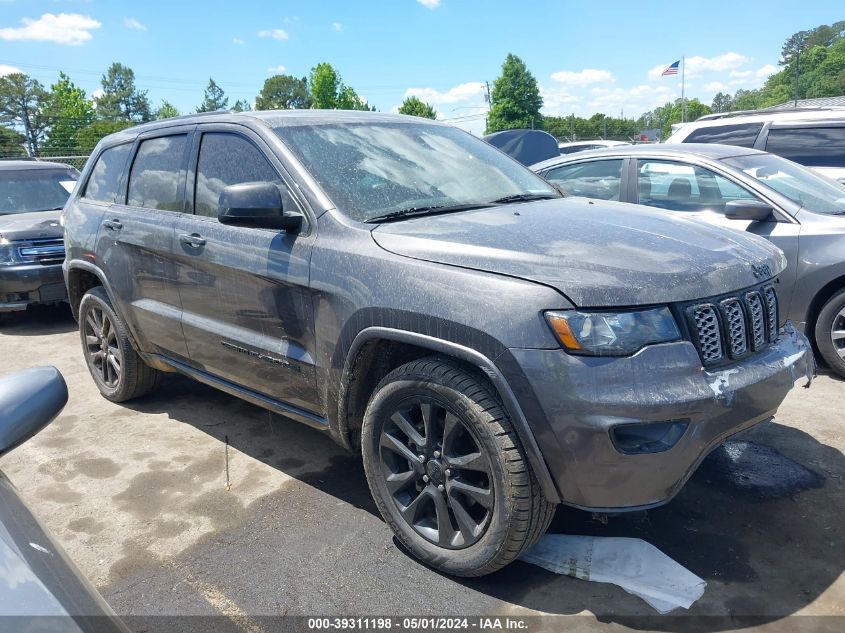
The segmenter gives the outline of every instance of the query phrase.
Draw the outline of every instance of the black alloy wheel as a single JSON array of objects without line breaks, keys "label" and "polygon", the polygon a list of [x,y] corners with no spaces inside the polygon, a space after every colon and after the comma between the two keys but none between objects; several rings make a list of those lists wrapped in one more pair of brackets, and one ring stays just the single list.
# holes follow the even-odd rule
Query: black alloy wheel
[{"label": "black alloy wheel", "polygon": [[120,380],[123,357],[118,342],[116,329],[110,318],[102,309],[95,307],[90,310],[86,316],[83,328],[86,350],[91,367],[97,372],[104,385],[110,388],[115,388]]},{"label": "black alloy wheel", "polygon": [[382,426],[379,443],[379,452],[381,472],[392,499],[405,522],[422,537],[443,548],[460,549],[474,544],[485,533],[495,502],[491,462],[460,415],[432,398],[414,397],[403,402]]}]

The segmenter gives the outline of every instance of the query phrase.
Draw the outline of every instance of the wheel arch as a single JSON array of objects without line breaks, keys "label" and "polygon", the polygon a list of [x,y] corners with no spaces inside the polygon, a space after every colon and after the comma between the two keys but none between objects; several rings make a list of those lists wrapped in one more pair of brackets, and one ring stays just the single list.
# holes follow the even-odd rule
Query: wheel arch
[{"label": "wheel arch", "polygon": [[85,293],[93,287],[102,286],[113,303],[113,296],[109,285],[102,271],[94,264],[82,261],[73,261],[68,264],[66,272],[66,284],[68,292],[68,297],[73,317],[78,320],[79,305]]},{"label": "wheel arch", "polygon": [[490,358],[477,351],[453,342],[418,333],[390,328],[374,326],[363,329],[355,337],[348,351],[341,376],[341,382],[338,397],[338,432],[341,442],[351,450],[358,447],[360,436],[360,425],[364,411],[374,388],[385,375],[400,365],[430,354],[441,354],[458,360],[477,373],[491,384],[509,415],[546,499],[553,503],[560,503],[560,497],[538,444],[519,403],[506,379]]},{"label": "wheel arch", "polygon": [[[834,278],[821,287],[811,300],[807,313],[807,321],[805,331],[809,334],[814,333],[819,316],[824,305],[838,292],[845,289],[845,274],[842,274]],[[812,337],[814,347],[816,346],[815,337]]]}]

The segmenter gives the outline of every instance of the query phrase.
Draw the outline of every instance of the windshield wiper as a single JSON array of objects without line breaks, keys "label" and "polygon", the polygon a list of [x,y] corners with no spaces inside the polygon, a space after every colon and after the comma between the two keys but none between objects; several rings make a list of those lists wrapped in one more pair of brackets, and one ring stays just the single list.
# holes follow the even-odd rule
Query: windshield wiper
[{"label": "windshield wiper", "polygon": [[525,193],[521,194],[516,194],[503,197],[492,201],[495,204],[505,204],[517,202],[525,202],[537,200],[555,199],[561,197],[548,193]]},{"label": "windshield wiper", "polygon": [[469,210],[484,208],[495,206],[491,203],[464,203],[466,204],[444,205],[434,205],[406,208],[370,218],[365,221],[368,223],[378,223],[395,221],[405,219],[411,217]]}]

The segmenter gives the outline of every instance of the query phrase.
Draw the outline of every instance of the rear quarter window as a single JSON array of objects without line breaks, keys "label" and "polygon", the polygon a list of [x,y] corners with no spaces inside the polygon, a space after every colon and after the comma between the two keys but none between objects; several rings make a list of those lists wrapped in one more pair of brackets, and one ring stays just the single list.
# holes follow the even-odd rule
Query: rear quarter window
[{"label": "rear quarter window", "polygon": [[106,149],[100,154],[88,180],[83,197],[93,200],[105,202],[115,202],[120,188],[120,180],[131,146],[130,142]]},{"label": "rear quarter window", "polygon": [[762,122],[752,124],[739,124],[719,126],[710,126],[698,128],[689,134],[682,142],[689,143],[717,143],[752,148],[762,128]]},{"label": "rear quarter window", "polygon": [[769,130],[766,147],[767,151],[806,166],[817,167],[845,167],[845,126],[840,127],[824,127],[774,128]]}]

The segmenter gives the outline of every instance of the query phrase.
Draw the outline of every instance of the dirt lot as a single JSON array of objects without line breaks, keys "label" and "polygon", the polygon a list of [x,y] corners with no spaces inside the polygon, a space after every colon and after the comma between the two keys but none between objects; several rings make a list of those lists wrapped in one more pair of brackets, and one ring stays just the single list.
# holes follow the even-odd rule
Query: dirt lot
[{"label": "dirt lot", "polygon": [[[483,579],[459,581],[427,570],[399,549],[370,499],[360,462],[315,431],[178,376],[155,395],[122,407],[100,398],[83,362],[75,324],[66,310],[43,308],[0,327],[0,373],[48,363],[61,369],[70,387],[70,402],[60,417],[34,439],[2,459],[1,467],[111,605],[137,630],[161,630],[154,615],[227,615],[234,630],[269,631],[264,615],[551,614],[530,626],[547,630],[639,629],[716,631],[754,625],[780,630],[845,630],[845,530],[843,526],[845,419],[845,382],[822,372],[810,390],[794,389],[773,423],[757,428],[729,447],[710,456],[675,501],[659,509],[610,518],[606,526],[583,512],[560,508],[551,532],[643,537],[708,582],[704,596],[686,613],[701,617],[658,617],[644,602],[614,586],[565,578],[521,562]],[[224,488],[224,437],[230,444],[231,492]],[[181,620],[179,627],[191,630],[199,620]]]}]

